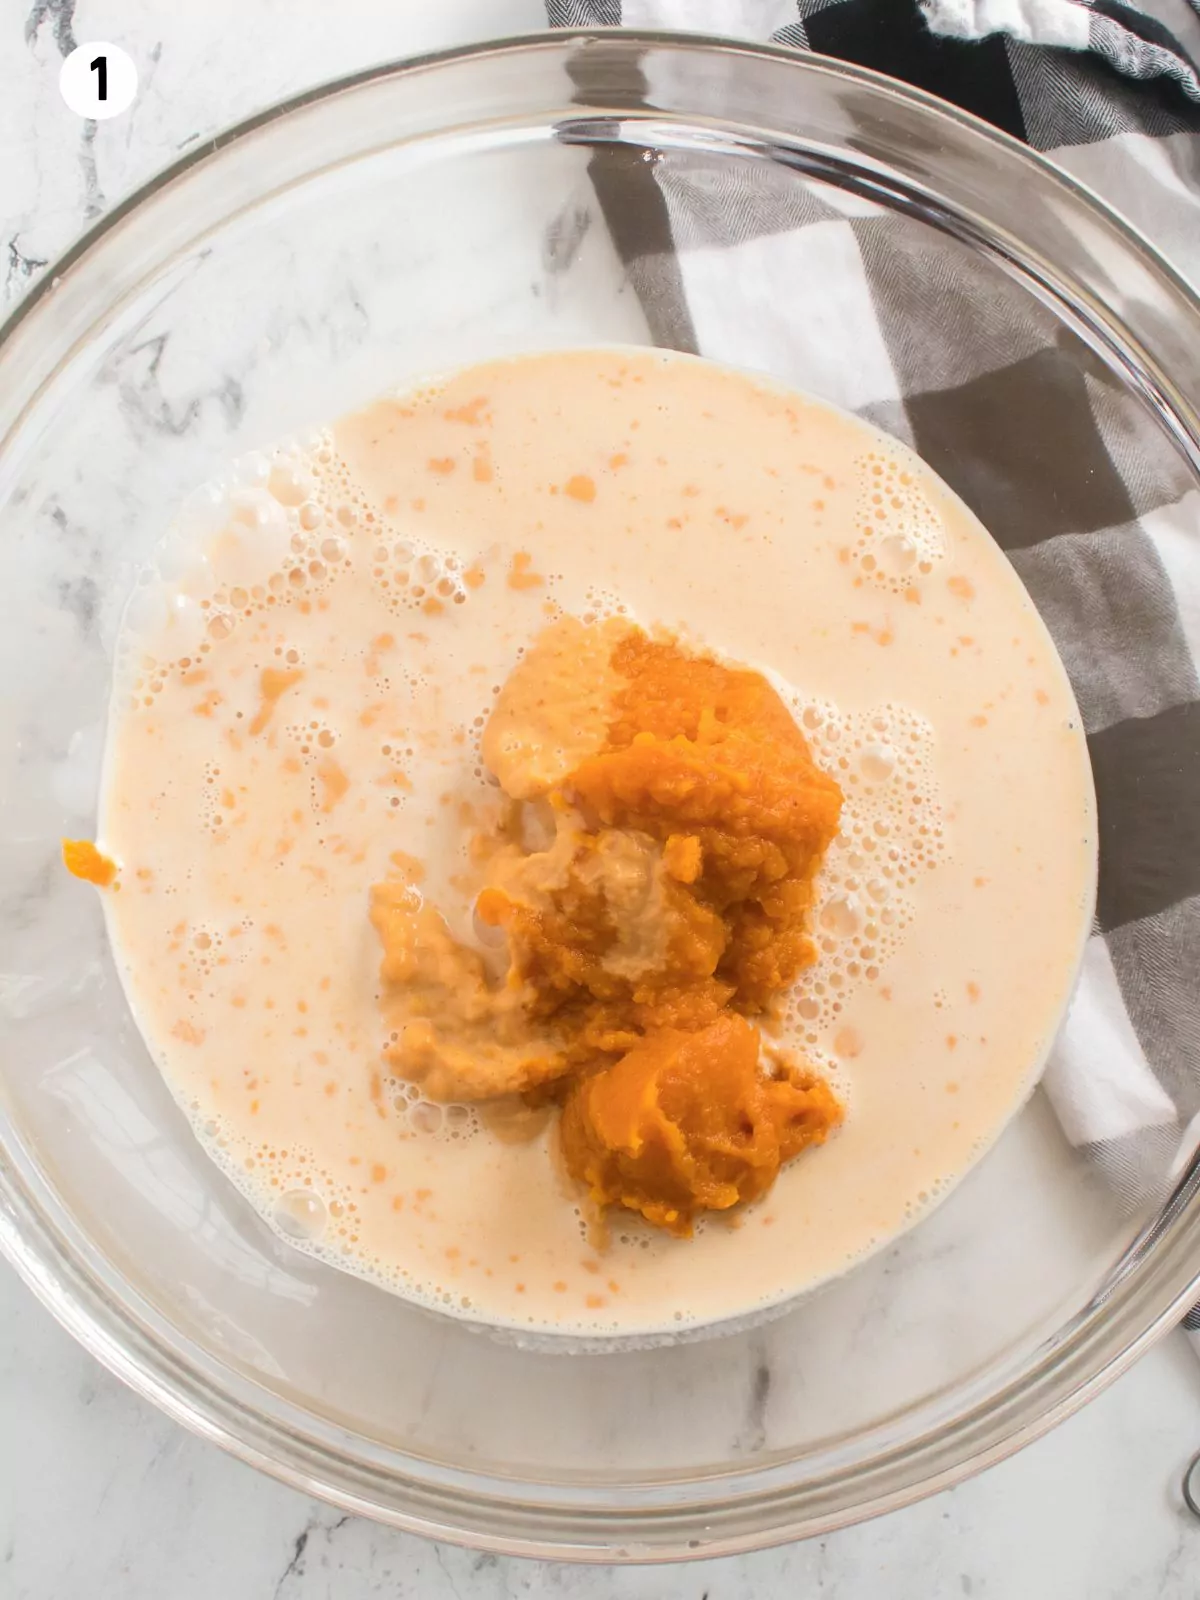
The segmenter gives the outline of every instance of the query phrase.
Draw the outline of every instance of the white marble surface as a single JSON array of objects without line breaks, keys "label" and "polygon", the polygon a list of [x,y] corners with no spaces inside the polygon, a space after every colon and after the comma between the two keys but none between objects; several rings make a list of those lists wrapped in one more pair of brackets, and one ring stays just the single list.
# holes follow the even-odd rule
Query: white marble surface
[{"label": "white marble surface", "polygon": [[[1200,1592],[1200,1526],[1181,1508],[1178,1473],[1200,1439],[1200,1368],[1180,1335],[1172,1335],[1086,1411],[1012,1461],[947,1495],[861,1528],[777,1552],[671,1570],[587,1570],[492,1559],[439,1547],[339,1514],[248,1470],[177,1428],[107,1375],[55,1325],[6,1268],[0,1268],[0,1595],[5,1600],[209,1600],[311,1600],[413,1594],[435,1600],[524,1595],[747,1600],[787,1593],[916,1600],[963,1595],[999,1600],[1189,1600]],[[0,206],[0,266],[5,300],[12,304],[84,226],[189,144],[248,112],[320,79],[412,51],[540,26],[541,0],[211,0],[188,6],[161,0],[0,2]],[[142,86],[131,112],[91,131],[67,111],[56,92],[59,61],[73,43],[97,39],[120,43],[138,60]]]}]

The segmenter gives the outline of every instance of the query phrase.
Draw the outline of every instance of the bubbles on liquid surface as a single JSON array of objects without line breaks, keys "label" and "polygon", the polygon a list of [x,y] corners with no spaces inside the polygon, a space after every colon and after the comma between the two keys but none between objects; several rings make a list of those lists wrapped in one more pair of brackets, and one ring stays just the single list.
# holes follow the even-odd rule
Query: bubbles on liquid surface
[{"label": "bubbles on liquid surface", "polygon": [[441,1131],[443,1124],[443,1114],[441,1106],[420,1100],[411,1106],[408,1112],[409,1123],[415,1130],[422,1133],[435,1134]]},{"label": "bubbles on liquid surface", "polygon": [[946,851],[944,810],[936,779],[933,729],[926,720],[902,705],[888,704],[863,713],[846,713],[831,702],[804,702],[784,685],[779,685],[808,739],[816,761],[839,782],[844,798],[840,827],[818,876],[812,930],[820,960],[802,973],[785,1008],[786,1041],[796,1043],[811,1060],[834,1035],[851,996],[860,986],[881,981],[884,965],[902,943],[915,915],[914,891],[923,873],[943,859]]},{"label": "bubbles on liquid surface", "polygon": [[859,754],[858,763],[860,772],[865,782],[872,785],[883,784],[891,777],[895,769],[896,761],[896,754],[889,746],[878,743],[872,743],[865,746]]},{"label": "bubbles on liquid surface", "polygon": [[272,1209],[272,1218],[279,1231],[291,1239],[313,1242],[321,1238],[327,1228],[329,1217],[324,1200],[310,1190],[294,1189],[279,1197]]},{"label": "bubbles on liquid surface", "polygon": [[946,540],[941,517],[925,485],[925,469],[916,461],[882,447],[868,452],[856,462],[857,490],[854,517],[856,540],[851,552],[862,575],[875,584],[899,594],[911,588],[945,558]]},{"label": "bubbles on liquid surface", "polygon": [[819,914],[819,924],[822,929],[838,938],[850,938],[860,930],[863,920],[862,910],[856,897],[852,894],[838,894],[827,899]]}]

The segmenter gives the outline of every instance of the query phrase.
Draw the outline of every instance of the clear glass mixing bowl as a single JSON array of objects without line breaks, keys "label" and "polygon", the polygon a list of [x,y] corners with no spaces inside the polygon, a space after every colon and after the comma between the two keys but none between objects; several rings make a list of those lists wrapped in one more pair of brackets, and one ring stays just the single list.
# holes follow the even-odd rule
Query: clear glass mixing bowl
[{"label": "clear glass mixing bowl", "polygon": [[[1010,549],[1026,546],[1110,471],[1124,484],[1132,511],[1176,500],[1197,482],[1200,306],[1159,258],[1074,182],[983,125],[885,79],[828,61],[698,39],[624,35],[550,36],[378,69],[299,98],[198,149],[106,219],[47,277],[6,328],[0,352],[0,682],[0,1242],[39,1296],[102,1361],[184,1423],[298,1487],[417,1531],[509,1551],[608,1560],[715,1554],[809,1534],[909,1501],[1002,1457],[1091,1395],[1179,1313],[1200,1274],[1200,1199],[1188,1175],[1135,1212],[1118,1204],[1088,1154],[1069,1147],[1040,1093],[944,1206],[892,1247],[767,1326],[671,1348],[571,1356],[503,1345],[288,1250],[202,1154],[147,1054],[114,975],[98,907],[63,881],[57,841],[93,825],[113,637],[132,578],[185,492],[235,454],[336,414],[409,376],[528,347],[603,341],[678,343],[819,392],[914,441]],[[847,217],[875,280],[911,284],[906,322],[881,349],[862,276],[844,249]],[[785,248],[768,296],[761,275],[729,271],[711,229]],[[963,375],[1003,360],[1032,363],[1033,387],[983,402]],[[887,373],[911,390],[923,362],[941,375],[941,404],[889,399]],[[1080,450],[1081,404],[1119,441],[1106,466]],[[716,284],[718,319],[680,312],[681,263],[690,282]],[[1151,803],[1161,772],[1128,773]]]}]

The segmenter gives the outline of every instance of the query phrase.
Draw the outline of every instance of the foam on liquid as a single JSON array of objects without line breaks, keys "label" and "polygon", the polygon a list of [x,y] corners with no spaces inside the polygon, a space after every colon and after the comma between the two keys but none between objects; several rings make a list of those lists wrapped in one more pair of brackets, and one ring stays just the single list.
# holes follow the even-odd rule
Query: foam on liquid
[{"label": "foam on liquid", "polygon": [[[1096,833],[1089,767],[1071,691],[1040,621],[1000,552],[961,503],[908,451],[830,408],[711,364],[656,352],[611,350],[542,355],[475,368],[236,467],[187,506],[131,602],[116,666],[100,842],[122,865],[121,892],[106,896],[112,938],[144,1037],[210,1153],[284,1239],[429,1305],[505,1325],[597,1334],[650,1332],[747,1313],[818,1283],[892,1236],[964,1171],[1024,1099],[1062,1012],[1091,913]],[[553,1157],[553,1127],[534,1118],[499,1124],[483,1107],[435,1106],[384,1073],[367,893],[398,848],[426,865],[425,886],[463,938],[473,930],[467,840],[491,789],[478,746],[492,700],[528,639],[560,609],[590,617],[621,612],[768,672],[846,795],[842,829],[823,871],[814,931],[821,954],[788,1003],[783,1036],[835,1077],[851,1108],[843,1131],[787,1168],[763,1203],[681,1242],[619,1217],[607,1252],[595,1251]],[[264,698],[264,669],[285,687]]]}]

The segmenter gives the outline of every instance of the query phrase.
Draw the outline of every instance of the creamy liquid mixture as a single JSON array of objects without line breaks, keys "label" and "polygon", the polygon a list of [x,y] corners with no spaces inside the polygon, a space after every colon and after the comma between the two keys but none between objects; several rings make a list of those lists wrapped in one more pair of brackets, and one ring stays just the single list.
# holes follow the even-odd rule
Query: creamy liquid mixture
[{"label": "creamy liquid mixture", "polygon": [[[713,364],[653,351],[595,350],[533,356],[482,366],[363,411],[311,440],[250,461],[190,504],[129,608],[114,691],[99,841],[122,870],[105,904],[123,978],[148,1044],[210,1153],[281,1234],[301,1247],[430,1305],[499,1324],[596,1333],[665,1330],[751,1311],[833,1275],[904,1228],[978,1156],[1029,1091],[1070,990],[1092,906],[1096,841],[1091,777],[1075,704],[1054,649],[1014,573],[974,517],[912,454],[846,415]],[[599,1249],[553,1152],[553,1121],[499,1107],[438,1106],[387,1074],[369,893],[402,851],[460,938],[473,938],[472,826],[495,795],[480,735],[504,682],[534,634],[561,614],[628,617],[767,672],[846,795],[841,831],[821,874],[814,930],[821,953],[789,1002],[782,1039],[832,1076],[849,1109],[842,1130],[786,1167],[767,1198],[680,1241],[621,1215]]]}]

